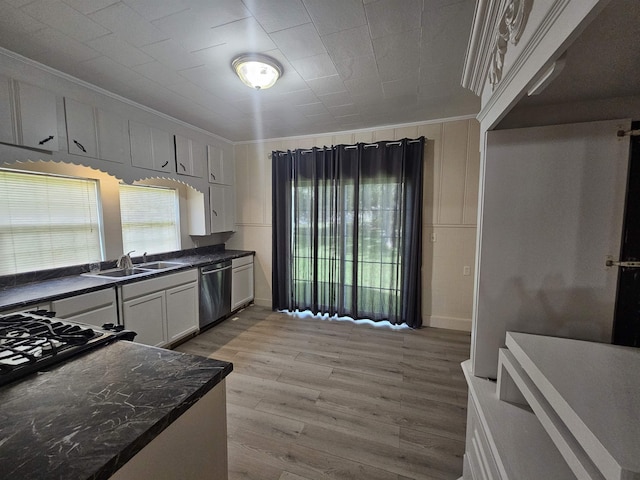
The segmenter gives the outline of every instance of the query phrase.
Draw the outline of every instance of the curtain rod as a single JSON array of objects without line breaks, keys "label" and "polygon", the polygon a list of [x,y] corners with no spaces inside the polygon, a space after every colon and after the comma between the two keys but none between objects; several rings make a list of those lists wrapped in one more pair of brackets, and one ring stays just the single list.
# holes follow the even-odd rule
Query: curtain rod
[{"label": "curtain rod", "polygon": [[[393,146],[397,145],[398,146],[402,144],[401,140],[396,142],[389,142],[384,146]],[[375,143],[373,144],[363,144],[364,149],[372,147],[378,148],[379,144]],[[357,149],[359,145],[351,145],[345,146],[345,150],[353,149]],[[413,143],[419,143],[421,140],[409,140],[406,142],[410,144]],[[313,150],[301,150],[300,153],[304,154],[313,152]],[[280,155],[284,155],[287,152],[279,152]]]}]

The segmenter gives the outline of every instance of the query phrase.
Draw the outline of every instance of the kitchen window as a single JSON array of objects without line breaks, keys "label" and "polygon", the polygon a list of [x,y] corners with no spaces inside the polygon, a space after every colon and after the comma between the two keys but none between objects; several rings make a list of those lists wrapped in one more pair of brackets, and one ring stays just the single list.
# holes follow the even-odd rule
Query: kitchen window
[{"label": "kitchen window", "polygon": [[99,261],[103,260],[103,242],[98,181],[90,179],[0,169],[0,253],[0,275],[7,275]]},{"label": "kitchen window", "polygon": [[125,252],[135,251],[138,255],[174,251],[180,249],[179,210],[179,198],[177,190],[164,187],[136,185],[120,185],[120,201],[123,247]]}]

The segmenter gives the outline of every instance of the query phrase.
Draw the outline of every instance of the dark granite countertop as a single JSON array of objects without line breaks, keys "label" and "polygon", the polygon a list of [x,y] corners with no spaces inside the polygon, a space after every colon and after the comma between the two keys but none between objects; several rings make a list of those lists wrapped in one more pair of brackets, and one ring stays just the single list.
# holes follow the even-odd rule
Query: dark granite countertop
[{"label": "dark granite countertop", "polygon": [[[55,273],[42,272],[34,272],[28,282],[21,283],[0,285],[0,311],[23,307],[27,308],[39,302],[50,301],[91,292],[124,284],[148,279],[235,258],[255,254],[251,251],[200,248],[185,251],[149,256],[148,261],[166,260],[184,263],[183,267],[151,273],[142,277],[133,278],[113,279],[90,277],[81,275],[82,271],[87,272],[89,266],[74,267],[70,268],[65,276],[65,269],[58,269]],[[113,267],[109,264],[104,269]]]},{"label": "dark granite countertop", "polygon": [[0,388],[0,470],[2,478],[33,479],[107,479],[169,425],[230,373],[233,367],[231,363],[214,360],[124,341],[119,341]]}]

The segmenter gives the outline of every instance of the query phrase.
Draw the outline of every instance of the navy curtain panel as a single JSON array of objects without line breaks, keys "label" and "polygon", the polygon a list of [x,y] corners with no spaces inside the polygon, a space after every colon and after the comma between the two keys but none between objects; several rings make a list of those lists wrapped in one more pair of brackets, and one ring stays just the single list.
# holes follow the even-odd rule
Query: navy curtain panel
[{"label": "navy curtain panel", "polygon": [[273,310],[309,310],[316,313],[351,317],[355,319],[387,320],[394,324],[405,323],[414,328],[421,327],[422,204],[424,136],[418,139],[318,148],[272,153],[273,211]]}]

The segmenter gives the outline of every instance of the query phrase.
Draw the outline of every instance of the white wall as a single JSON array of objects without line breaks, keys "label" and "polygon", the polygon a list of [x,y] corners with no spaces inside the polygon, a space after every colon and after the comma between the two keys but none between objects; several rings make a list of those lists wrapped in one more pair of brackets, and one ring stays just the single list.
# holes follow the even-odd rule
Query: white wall
[{"label": "white wall", "polygon": [[[423,230],[423,322],[427,326],[470,330],[472,309],[479,163],[479,123],[473,119],[464,119],[390,128],[341,133],[330,135],[284,138],[255,143],[243,143],[235,146],[237,220],[237,231],[227,242],[227,248],[255,250],[255,302],[271,307],[272,239],[271,157],[272,151],[345,143],[368,142],[425,136],[428,140],[425,147],[425,174]],[[469,267],[469,275],[463,275],[465,265]]]}]

